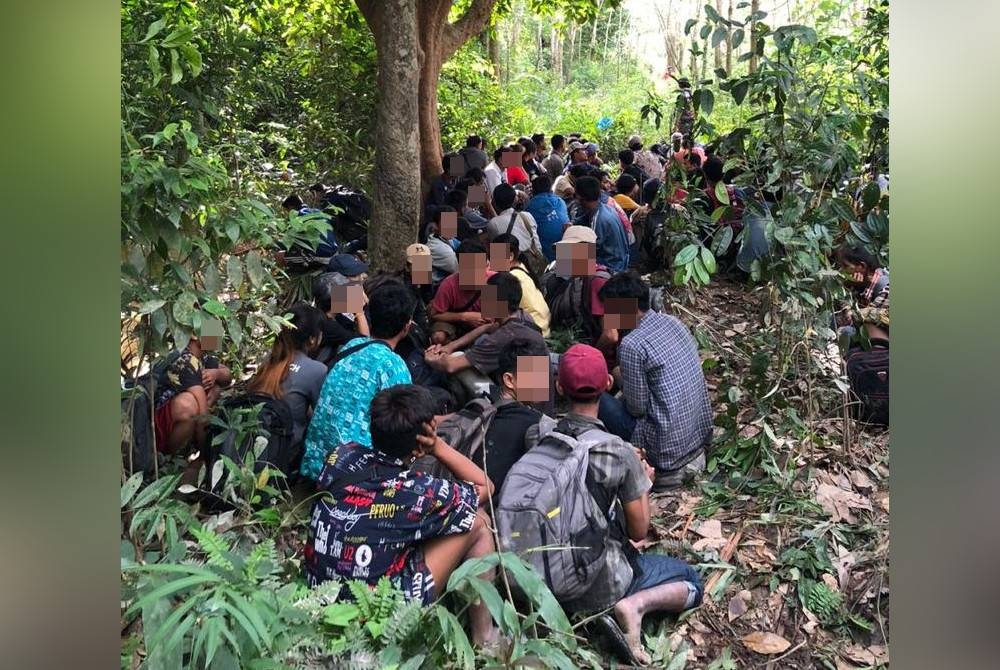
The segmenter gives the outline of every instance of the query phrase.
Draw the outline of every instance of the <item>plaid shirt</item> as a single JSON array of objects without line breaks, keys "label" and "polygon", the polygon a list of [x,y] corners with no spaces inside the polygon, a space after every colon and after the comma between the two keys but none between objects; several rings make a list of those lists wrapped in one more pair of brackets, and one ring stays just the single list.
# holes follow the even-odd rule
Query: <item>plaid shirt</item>
[{"label": "plaid shirt", "polygon": [[[633,447],[618,437],[607,432],[603,423],[599,419],[569,412],[556,426],[556,430],[577,439],[584,433],[595,428],[604,432],[604,440],[590,447],[588,475],[594,483],[606,491],[608,500],[612,502],[612,510],[609,516],[609,523],[620,524],[624,533],[624,513],[621,507],[614,503],[615,499],[623,505],[636,500],[649,491],[652,485]],[[633,569],[620,540],[613,535],[607,541],[606,566],[602,574],[598,576],[585,598],[561,603],[566,610],[572,612],[595,612],[612,606],[625,595],[633,579]],[[588,442],[594,439],[592,435],[587,437]],[[533,439],[530,431],[528,440]]]},{"label": "plaid shirt", "polygon": [[648,461],[658,470],[673,471],[683,466],[711,441],[713,417],[696,342],[687,327],[675,317],[651,311],[641,317],[636,328],[622,339],[618,353],[623,381],[623,390],[628,410],[638,420],[631,441],[638,447],[645,449]]}]

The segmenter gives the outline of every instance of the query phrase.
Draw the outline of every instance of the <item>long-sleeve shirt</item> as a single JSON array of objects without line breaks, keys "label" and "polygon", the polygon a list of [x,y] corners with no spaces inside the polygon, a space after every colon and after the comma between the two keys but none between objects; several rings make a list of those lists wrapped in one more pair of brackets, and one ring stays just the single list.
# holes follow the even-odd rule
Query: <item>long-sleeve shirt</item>
[{"label": "long-sleeve shirt", "polygon": [[713,415],[696,342],[687,327],[674,316],[648,311],[639,321],[636,328],[622,339],[618,353],[623,382],[623,392],[629,413],[638,418],[631,440],[635,446],[645,449],[650,463],[659,470],[675,470],[689,460],[692,454],[709,443],[712,435]]},{"label": "long-sleeve shirt", "polygon": [[625,230],[615,211],[605,204],[600,203],[595,209],[591,210],[581,207],[579,211],[580,217],[574,223],[588,226],[594,230],[597,238],[596,249],[596,257],[597,263],[603,265],[613,272],[621,272],[627,269],[629,265],[629,246]]}]

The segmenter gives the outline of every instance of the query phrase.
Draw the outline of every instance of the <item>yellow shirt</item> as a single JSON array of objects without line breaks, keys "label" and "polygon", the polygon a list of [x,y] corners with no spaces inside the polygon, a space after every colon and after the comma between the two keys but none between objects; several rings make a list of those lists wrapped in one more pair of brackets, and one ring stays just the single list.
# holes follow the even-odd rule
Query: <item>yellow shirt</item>
[{"label": "yellow shirt", "polygon": [[519,281],[522,291],[522,297],[520,308],[530,315],[535,324],[540,328],[544,337],[548,337],[550,333],[550,311],[543,295],[526,271],[519,265],[511,265],[511,274]]},{"label": "yellow shirt", "polygon": [[639,208],[639,206],[630,196],[623,194],[616,194],[613,198],[627,213]]}]

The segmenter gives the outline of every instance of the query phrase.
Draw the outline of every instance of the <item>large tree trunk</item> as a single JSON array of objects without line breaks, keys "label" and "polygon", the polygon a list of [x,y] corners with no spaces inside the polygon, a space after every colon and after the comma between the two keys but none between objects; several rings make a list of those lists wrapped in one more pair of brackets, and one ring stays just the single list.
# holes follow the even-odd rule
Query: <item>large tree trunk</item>
[{"label": "large tree trunk", "polygon": [[551,30],[551,43],[552,71],[557,73],[560,85],[564,85],[563,68],[562,41],[562,36],[554,26]]},{"label": "large tree trunk", "polygon": [[372,265],[379,270],[399,270],[405,266],[405,247],[416,239],[420,215],[420,181],[412,166],[418,161],[419,145],[417,96],[419,77],[420,49],[417,35],[416,0],[358,0],[358,7],[375,36],[378,69],[377,82],[379,101],[375,126],[375,162],[373,176],[373,210],[369,233],[369,249]]},{"label": "large tree trunk", "polygon": [[437,92],[441,67],[460,47],[486,25],[496,0],[474,0],[464,14],[454,23],[448,24],[448,16],[453,0],[418,0],[417,15],[420,44],[424,57],[419,76],[419,84],[420,174],[421,196],[425,196],[434,178],[442,172],[442,148],[438,115]]}]

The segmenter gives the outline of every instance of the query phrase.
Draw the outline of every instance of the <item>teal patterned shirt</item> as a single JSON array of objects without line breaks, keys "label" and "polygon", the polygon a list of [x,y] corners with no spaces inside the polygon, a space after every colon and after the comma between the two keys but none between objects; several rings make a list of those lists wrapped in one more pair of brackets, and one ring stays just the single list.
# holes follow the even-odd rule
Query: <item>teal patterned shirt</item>
[{"label": "teal patterned shirt", "polygon": [[[326,377],[306,435],[305,448],[300,470],[302,476],[317,480],[327,455],[339,445],[352,442],[371,448],[369,405],[379,391],[396,385],[412,383],[411,376],[403,359],[381,342],[375,342],[349,355],[335,364]],[[367,341],[368,337],[356,337],[343,344],[341,352]]]}]

